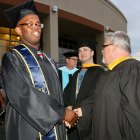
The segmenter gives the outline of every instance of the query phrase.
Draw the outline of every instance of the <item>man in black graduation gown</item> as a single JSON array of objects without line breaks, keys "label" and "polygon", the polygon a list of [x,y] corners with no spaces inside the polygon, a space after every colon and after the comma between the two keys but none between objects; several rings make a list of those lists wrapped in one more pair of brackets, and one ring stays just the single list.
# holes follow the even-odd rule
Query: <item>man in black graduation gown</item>
[{"label": "man in black graduation gown", "polygon": [[[96,43],[91,40],[83,39],[79,41],[78,45],[79,59],[82,63],[82,68],[75,73],[70,81],[68,85],[64,91],[64,104],[69,108],[75,109],[78,108],[76,111],[81,110],[82,114],[83,115],[79,115],[82,116],[79,120],[79,121],[75,127],[68,130],[68,136],[69,140],[91,140],[92,138],[92,108],[86,108],[86,99],[91,97],[94,92],[96,85],[96,81],[97,81],[99,76],[104,70],[104,69],[101,65],[95,64],[94,65],[93,59]],[[91,106],[93,106],[92,103]]]},{"label": "man in black graduation gown", "polygon": [[11,27],[15,29],[18,35],[20,35],[22,44],[13,48],[12,50],[8,52],[3,56],[2,65],[2,74],[4,90],[5,90],[8,102],[7,101],[6,120],[6,140],[62,140],[66,140],[65,125],[61,122],[66,121],[68,125],[73,125],[77,119],[77,116],[75,112],[67,109],[63,106],[62,93],[58,76],[56,68],[53,61],[49,58],[42,52],[38,52],[39,43],[41,34],[41,30],[43,26],[40,22],[33,0],[31,0],[22,4],[9,9],[5,11],[5,13],[11,25]]},{"label": "man in black graduation gown", "polygon": [[128,36],[125,32],[117,31],[113,33],[107,33],[105,39],[102,51],[103,55],[103,62],[107,65],[109,70],[102,75],[97,85],[95,93],[94,107],[93,120],[93,128],[94,140],[140,140],[140,62],[132,57],[131,56],[131,49],[130,40]]}]

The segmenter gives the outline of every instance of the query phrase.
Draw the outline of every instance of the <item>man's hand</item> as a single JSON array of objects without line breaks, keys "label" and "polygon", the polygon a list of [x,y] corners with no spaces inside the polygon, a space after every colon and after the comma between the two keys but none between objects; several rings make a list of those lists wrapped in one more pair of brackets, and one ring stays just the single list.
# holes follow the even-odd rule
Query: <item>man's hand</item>
[{"label": "man's hand", "polygon": [[71,110],[72,110],[72,106],[68,106],[67,108]]},{"label": "man's hand", "polygon": [[78,109],[74,109],[74,110],[78,116],[78,117],[82,117],[82,112],[81,108],[76,108]]},{"label": "man's hand", "polygon": [[70,109],[66,108],[66,113],[65,114],[64,121],[65,121],[71,125],[72,126],[73,126],[77,123],[78,117],[78,115],[72,110],[68,110]]}]

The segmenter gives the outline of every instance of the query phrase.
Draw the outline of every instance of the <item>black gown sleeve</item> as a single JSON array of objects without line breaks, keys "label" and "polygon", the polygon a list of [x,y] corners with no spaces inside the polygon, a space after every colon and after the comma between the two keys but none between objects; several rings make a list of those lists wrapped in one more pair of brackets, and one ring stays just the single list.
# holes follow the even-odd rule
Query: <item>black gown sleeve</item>
[{"label": "black gown sleeve", "polygon": [[76,81],[79,70],[75,72],[73,76],[70,77],[69,82],[65,88],[63,94],[64,103],[65,107],[72,106],[73,106],[73,105],[75,101],[75,95],[76,85]]},{"label": "black gown sleeve", "polygon": [[126,136],[128,136],[127,139],[133,139],[138,140],[140,137],[140,68],[139,61],[137,64],[135,63],[127,66],[127,70],[125,67],[120,74],[120,90],[122,94],[121,95],[121,103],[120,101],[122,112],[122,116],[124,117],[120,117],[120,120],[118,120],[122,123],[123,129],[125,132]]},{"label": "black gown sleeve", "polygon": [[25,72],[19,64],[15,64],[17,60],[10,52],[3,57],[2,64],[2,72],[4,88],[5,91],[11,107],[14,109],[33,127],[44,135],[50,131],[63,117],[65,110],[63,106],[64,105],[59,104],[58,101],[57,101],[50,96],[40,91],[31,85],[33,84],[30,83],[30,79],[26,72]]},{"label": "black gown sleeve", "polygon": [[72,82],[69,82],[67,86],[65,88],[63,94],[64,103],[65,107],[71,106],[71,90]]}]

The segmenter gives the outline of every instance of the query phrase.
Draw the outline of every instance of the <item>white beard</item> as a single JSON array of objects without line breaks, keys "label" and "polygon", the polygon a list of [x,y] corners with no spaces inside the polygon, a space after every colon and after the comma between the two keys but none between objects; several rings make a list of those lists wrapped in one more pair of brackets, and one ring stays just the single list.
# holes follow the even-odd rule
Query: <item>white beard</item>
[{"label": "white beard", "polygon": [[104,56],[102,59],[102,63],[106,64],[105,63],[105,61]]}]

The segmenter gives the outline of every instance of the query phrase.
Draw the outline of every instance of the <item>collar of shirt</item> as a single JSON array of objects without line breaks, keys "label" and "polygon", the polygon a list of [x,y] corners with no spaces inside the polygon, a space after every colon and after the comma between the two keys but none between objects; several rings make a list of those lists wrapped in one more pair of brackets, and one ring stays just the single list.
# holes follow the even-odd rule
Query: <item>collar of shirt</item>
[{"label": "collar of shirt", "polygon": [[74,74],[74,72],[78,70],[76,67],[72,69],[69,69],[65,66],[61,67],[60,66],[59,70],[63,71],[69,74]]},{"label": "collar of shirt", "polygon": [[122,62],[129,59],[136,59],[132,57],[122,57],[116,60],[110,64],[108,65],[108,69],[111,70],[116,66]]},{"label": "collar of shirt", "polygon": [[25,44],[20,44],[22,45],[29,48],[30,51],[36,55],[38,50],[39,49],[36,49],[30,46],[28,46]]},{"label": "collar of shirt", "polygon": [[84,64],[83,63],[82,68],[86,68],[96,66],[102,66],[98,64],[93,64],[95,63],[91,64]]}]

